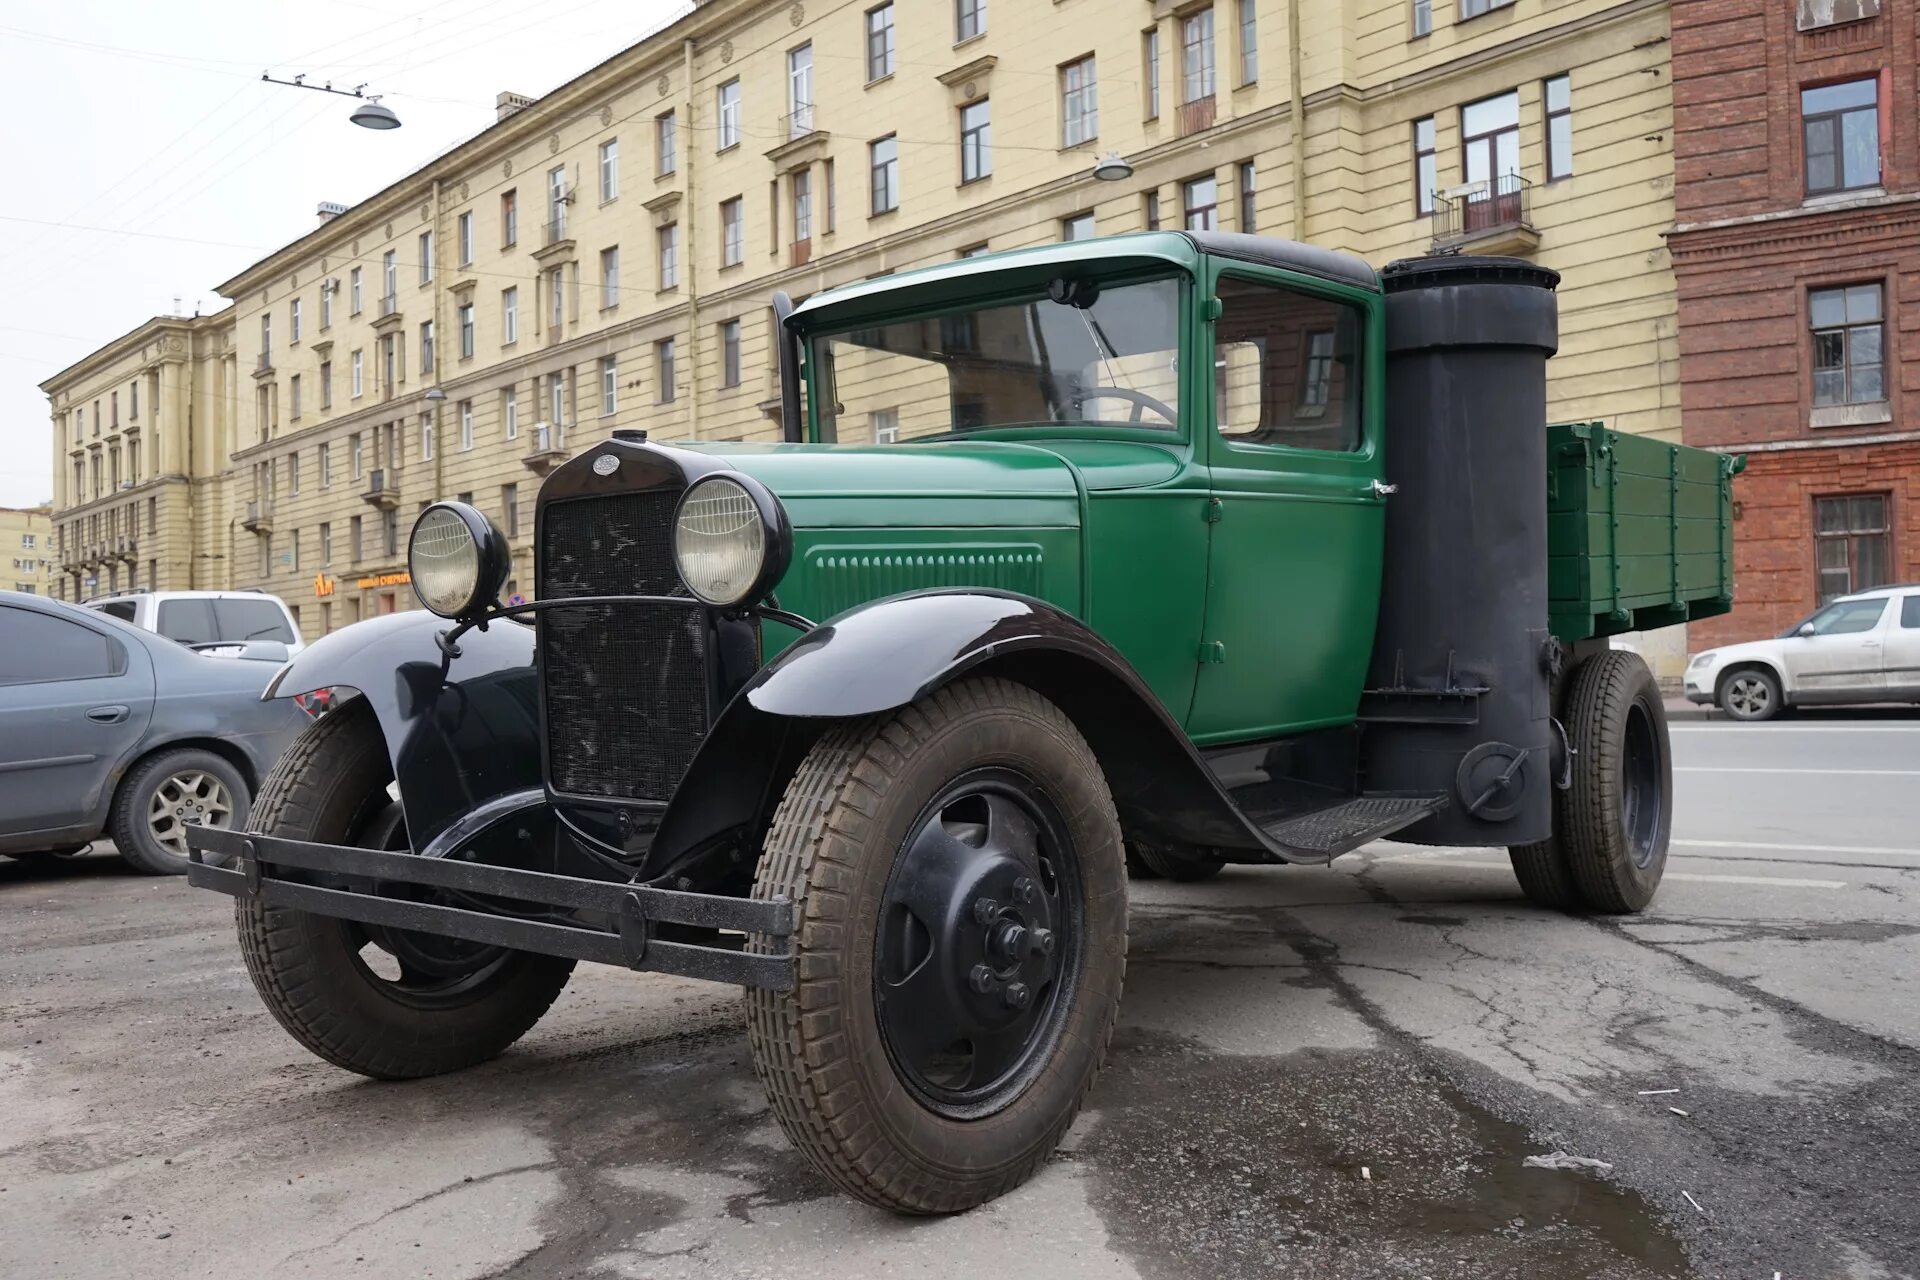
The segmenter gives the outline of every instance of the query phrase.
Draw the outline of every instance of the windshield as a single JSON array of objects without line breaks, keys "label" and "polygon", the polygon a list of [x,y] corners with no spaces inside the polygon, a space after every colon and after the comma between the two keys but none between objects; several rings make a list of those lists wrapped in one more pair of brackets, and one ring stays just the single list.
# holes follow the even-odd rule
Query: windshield
[{"label": "windshield", "polygon": [[1886,606],[1886,598],[1836,602],[1795,623],[1780,635],[1780,639],[1798,635],[1804,627],[1811,626],[1813,635],[1853,634],[1871,630],[1878,624]]},{"label": "windshield", "polygon": [[1178,426],[1178,344],[1181,284],[1172,278],[1102,288],[1091,282],[1057,281],[1040,297],[938,316],[921,317],[814,338],[812,379],[821,441],[855,443],[963,437],[971,432],[999,428],[1118,424],[1174,432]]}]

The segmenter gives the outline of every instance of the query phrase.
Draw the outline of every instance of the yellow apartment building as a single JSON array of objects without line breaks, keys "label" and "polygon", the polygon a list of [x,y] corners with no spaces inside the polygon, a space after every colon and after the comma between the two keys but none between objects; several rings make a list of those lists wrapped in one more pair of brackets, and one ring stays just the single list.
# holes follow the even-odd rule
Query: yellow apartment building
[{"label": "yellow apartment building", "polygon": [[31,508],[0,507],[0,552],[8,561],[8,565],[0,570],[0,587],[33,594],[49,594],[53,579],[55,555],[49,505]]},{"label": "yellow apartment building", "polygon": [[[513,592],[531,591],[531,511],[540,479],[566,456],[621,427],[644,427],[661,439],[753,440],[777,434],[769,302],[969,253],[1152,228],[1208,227],[1303,239],[1385,261],[1437,248],[1521,254],[1561,271],[1561,354],[1550,366],[1550,414],[1679,438],[1674,286],[1661,234],[1673,223],[1667,0],[867,0],[708,0],[537,101],[502,93],[496,124],[354,207],[325,206],[316,229],[218,285],[231,310],[202,321],[153,321],[45,383],[54,410],[61,590],[113,582],[263,587],[288,599],[309,638],[376,612],[406,607],[405,535],[418,509],[437,497],[469,497],[503,526],[514,549]],[[111,450],[136,442],[127,408],[113,435],[111,388],[144,377],[138,460]],[[903,434],[898,417],[873,415],[876,438]],[[1094,165],[1112,153],[1122,178],[1097,180]]]}]

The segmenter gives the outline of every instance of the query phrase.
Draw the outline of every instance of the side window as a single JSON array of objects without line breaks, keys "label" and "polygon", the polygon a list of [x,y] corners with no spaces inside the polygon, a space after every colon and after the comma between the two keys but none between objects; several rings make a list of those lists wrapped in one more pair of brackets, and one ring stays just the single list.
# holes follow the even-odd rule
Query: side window
[{"label": "side window", "polygon": [[294,636],[279,605],[269,600],[239,600],[222,598],[212,602],[220,641],[270,640],[291,643]]},{"label": "side window", "polygon": [[156,628],[158,633],[185,645],[190,645],[215,641],[222,638],[216,633],[210,600],[203,598],[164,600],[159,607]]},{"label": "side window", "polygon": [[136,602],[131,600],[123,600],[104,603],[96,606],[90,606],[101,612],[131,624],[135,624],[136,614]]},{"label": "side window", "polygon": [[1839,602],[1813,620],[1815,635],[1838,635],[1863,633],[1874,629],[1879,623],[1887,602],[1885,598]]},{"label": "side window", "polygon": [[1216,290],[1223,309],[1214,327],[1216,415],[1220,435],[1240,442],[1327,451],[1353,451],[1362,447],[1360,350],[1364,316],[1358,308],[1250,280],[1223,277]]},{"label": "side window", "polygon": [[1903,597],[1900,625],[1903,629],[1920,629],[1920,594]]},{"label": "side window", "polygon": [[107,677],[125,671],[125,657],[119,645],[104,635],[68,620],[14,607],[0,606],[0,686]]}]

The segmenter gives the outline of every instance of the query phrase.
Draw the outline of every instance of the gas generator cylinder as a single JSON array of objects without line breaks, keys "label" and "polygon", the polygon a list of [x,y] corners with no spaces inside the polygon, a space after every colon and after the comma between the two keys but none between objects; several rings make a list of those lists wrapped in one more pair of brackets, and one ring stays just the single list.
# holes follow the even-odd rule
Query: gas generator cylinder
[{"label": "gas generator cylinder", "polygon": [[1515,845],[1550,835],[1556,748],[1551,677],[1560,655],[1548,629],[1547,562],[1546,360],[1557,350],[1557,273],[1520,259],[1461,255],[1397,261],[1385,268],[1385,474],[1394,491],[1386,498],[1385,553],[1379,622],[1362,709],[1366,789],[1447,794],[1448,806],[1395,838],[1430,844]]}]

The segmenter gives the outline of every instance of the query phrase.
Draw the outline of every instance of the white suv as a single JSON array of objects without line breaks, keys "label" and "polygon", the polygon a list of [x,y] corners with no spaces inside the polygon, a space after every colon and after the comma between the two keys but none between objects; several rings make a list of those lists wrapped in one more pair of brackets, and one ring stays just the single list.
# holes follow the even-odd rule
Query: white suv
[{"label": "white suv", "polygon": [[283,642],[290,657],[304,647],[298,629],[285,603],[277,596],[255,591],[142,591],[136,590],[86,600],[83,607],[101,611],[138,627],[161,634],[195,650],[218,656],[248,640]]},{"label": "white suv", "polygon": [[1692,657],[1685,674],[1685,696],[1694,703],[1713,703],[1735,719],[1754,721],[1770,719],[1786,707],[1851,703],[1920,702],[1920,584],[1876,588],[1840,597],[1775,638],[1715,648]]}]

